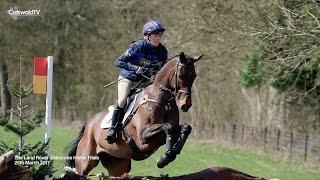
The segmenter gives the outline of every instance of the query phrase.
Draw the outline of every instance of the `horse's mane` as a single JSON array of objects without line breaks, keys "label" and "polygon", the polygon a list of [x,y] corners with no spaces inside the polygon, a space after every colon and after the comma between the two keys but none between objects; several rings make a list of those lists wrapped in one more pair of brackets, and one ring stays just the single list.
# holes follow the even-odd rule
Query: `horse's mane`
[{"label": "horse's mane", "polygon": [[[170,78],[171,80],[171,77],[169,77],[169,74],[171,74],[173,75],[172,71],[174,71],[176,67],[177,61],[181,59],[180,58],[181,54],[177,54],[179,55],[174,56],[168,60],[160,70],[156,76],[154,80],[155,83],[159,82],[166,83],[162,81],[169,80],[165,78]],[[184,56],[188,62],[191,62],[192,58],[191,56],[187,55],[184,54]]]},{"label": "horse's mane", "polygon": [[160,70],[156,76],[154,80],[154,82],[159,82],[164,79],[166,75],[167,76],[170,71],[174,70],[175,66],[175,65],[178,60],[179,55],[177,55],[173,57],[168,60]]},{"label": "horse's mane", "polygon": [[[168,59],[165,64],[173,60],[176,60],[177,57],[180,57],[181,54],[178,54]],[[191,59],[193,58],[189,55],[184,54],[184,55],[187,59]]]}]

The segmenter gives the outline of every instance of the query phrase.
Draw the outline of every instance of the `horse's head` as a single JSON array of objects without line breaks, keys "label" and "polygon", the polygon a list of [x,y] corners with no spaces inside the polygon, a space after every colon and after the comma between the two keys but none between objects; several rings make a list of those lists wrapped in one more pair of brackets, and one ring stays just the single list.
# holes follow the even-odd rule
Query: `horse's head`
[{"label": "horse's head", "polygon": [[187,112],[190,107],[192,106],[191,89],[194,81],[196,77],[196,73],[194,63],[201,59],[203,55],[199,56],[193,57],[186,55],[182,52],[181,52],[179,56],[176,58],[178,58],[175,69],[174,77],[173,77],[171,82],[170,83],[171,87],[174,88],[175,92],[175,97],[177,105],[182,111]]}]

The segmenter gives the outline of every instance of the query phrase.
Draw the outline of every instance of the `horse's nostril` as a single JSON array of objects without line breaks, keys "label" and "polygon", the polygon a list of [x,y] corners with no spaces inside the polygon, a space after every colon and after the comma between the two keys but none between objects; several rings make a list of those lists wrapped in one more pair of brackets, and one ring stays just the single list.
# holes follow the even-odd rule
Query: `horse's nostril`
[{"label": "horse's nostril", "polygon": [[191,107],[192,106],[192,102],[191,98],[187,98],[186,103],[188,105]]},{"label": "horse's nostril", "polygon": [[188,110],[188,106],[185,104],[181,106],[181,110],[185,112]]}]

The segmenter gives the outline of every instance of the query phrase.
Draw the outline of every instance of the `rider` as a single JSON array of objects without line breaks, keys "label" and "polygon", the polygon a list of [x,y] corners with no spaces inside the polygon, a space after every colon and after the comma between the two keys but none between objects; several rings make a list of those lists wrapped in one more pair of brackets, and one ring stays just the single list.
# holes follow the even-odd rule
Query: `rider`
[{"label": "rider", "polygon": [[109,130],[106,139],[110,144],[114,143],[117,138],[117,136],[122,125],[122,120],[124,116],[124,108],[126,104],[127,97],[131,89],[132,83],[138,82],[145,78],[145,74],[155,74],[155,72],[150,72],[148,67],[150,64],[154,64],[158,65],[157,71],[164,65],[167,59],[167,51],[165,47],[160,43],[161,36],[165,30],[164,26],[160,23],[156,21],[149,21],[144,25],[143,30],[144,39],[134,42],[129,46],[128,50],[117,59],[115,63],[116,66],[122,69],[118,78],[118,97],[117,101],[115,105],[114,113],[112,119],[112,126]]}]

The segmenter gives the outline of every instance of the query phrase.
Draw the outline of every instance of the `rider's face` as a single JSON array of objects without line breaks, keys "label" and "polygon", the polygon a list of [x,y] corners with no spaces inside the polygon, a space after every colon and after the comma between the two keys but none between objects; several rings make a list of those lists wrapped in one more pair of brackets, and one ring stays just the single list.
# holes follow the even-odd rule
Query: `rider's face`
[{"label": "rider's face", "polygon": [[152,34],[149,36],[149,40],[153,46],[158,46],[159,45],[162,34]]}]

